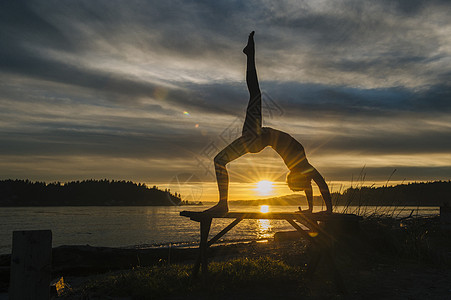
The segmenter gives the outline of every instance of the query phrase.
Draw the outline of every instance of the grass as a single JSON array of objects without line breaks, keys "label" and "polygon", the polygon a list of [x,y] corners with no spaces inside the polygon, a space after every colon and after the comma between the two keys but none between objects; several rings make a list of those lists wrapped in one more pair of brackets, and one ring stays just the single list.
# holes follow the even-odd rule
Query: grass
[{"label": "grass", "polygon": [[451,236],[440,228],[440,221],[439,217],[419,217],[399,219],[377,216],[372,216],[363,219],[360,224],[361,230],[360,238],[358,242],[366,246],[373,252],[388,258],[408,260],[418,263],[424,263],[439,266],[447,266],[451,265],[449,254],[451,247]]},{"label": "grass", "polygon": [[[246,251],[240,250],[232,253],[236,258],[223,261],[213,261],[209,263],[209,275],[205,285],[200,279],[190,278],[192,265],[176,264],[163,264],[152,266],[135,268],[103,275],[72,291],[67,297],[71,299],[125,299],[170,299],[268,299],[310,297],[317,299],[340,297],[331,286],[330,269],[319,266],[315,281],[305,280],[303,262],[307,262],[310,252],[298,244],[279,246],[274,242],[267,245],[249,246]],[[335,244],[334,253],[336,264],[345,278],[349,279],[347,285],[351,286],[359,299],[371,289],[370,293],[377,298],[383,298],[380,290],[375,287],[392,283],[393,288],[398,288],[399,279],[409,275],[412,263],[419,267],[416,274],[422,274],[423,266],[448,270],[451,265],[451,236],[440,228],[440,217],[412,217],[396,218],[393,212],[379,212],[367,215],[360,223],[360,231],[348,236],[340,236]],[[394,275],[394,269],[405,271],[399,278]],[[423,292],[419,287],[408,285],[408,289]],[[422,280],[428,285],[427,276],[422,276]]]},{"label": "grass", "polygon": [[[242,257],[221,261],[212,261],[209,265],[209,276],[205,285],[200,278],[194,279],[190,278],[192,265],[176,264],[163,264],[147,267],[139,267],[128,270],[106,274],[90,281],[72,292],[72,299],[108,299],[108,297],[127,297],[127,299],[236,299],[264,299],[289,298],[306,296],[320,299],[322,297],[336,296],[330,272],[324,265],[320,265],[314,281],[306,280],[302,261],[307,261],[311,251],[300,250],[300,246],[296,244],[297,251],[292,251],[290,245],[286,244],[278,249],[275,242],[267,245],[261,245],[250,252],[236,252]],[[401,268],[413,264],[419,266],[426,265],[440,269],[447,269],[451,264],[449,253],[451,246],[451,237],[441,230],[438,217],[432,218],[411,218],[403,220],[385,217],[371,216],[361,221],[360,232],[351,237],[344,237],[335,244],[335,261],[345,278],[353,278],[355,283],[362,280],[357,274],[366,270],[379,270],[384,264],[388,268]],[[394,276],[390,273],[382,273],[380,279],[368,278],[365,284],[369,285],[375,280],[381,280],[385,277]],[[360,287],[364,294],[365,288]]]},{"label": "grass", "polygon": [[246,290],[258,290],[262,293],[276,293],[288,285],[295,292],[302,292],[303,288],[302,283],[303,272],[300,267],[290,266],[279,260],[267,257],[259,257],[257,258],[240,258],[222,262],[210,262],[209,267],[209,275],[207,285],[202,284],[202,280],[192,280],[190,276],[192,265],[167,265],[147,267],[141,267],[110,274],[99,279],[90,281],[78,290],[74,290],[71,294],[83,297],[130,297],[134,299],[156,299],[167,298],[168,296],[185,298],[189,295],[194,298],[208,298],[215,295],[232,295],[236,293],[241,295]]}]

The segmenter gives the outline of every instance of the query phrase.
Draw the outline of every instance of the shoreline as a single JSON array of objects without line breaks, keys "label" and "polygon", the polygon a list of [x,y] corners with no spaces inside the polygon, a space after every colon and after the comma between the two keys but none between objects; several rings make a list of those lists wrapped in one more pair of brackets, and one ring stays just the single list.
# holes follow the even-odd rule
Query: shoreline
[{"label": "shoreline", "polygon": [[[52,247],[52,250],[62,247],[83,247],[87,246],[93,248],[111,249],[126,250],[142,250],[165,249],[190,249],[194,248],[195,249],[199,247],[199,241],[181,241],[179,242],[173,242],[150,244],[142,244],[122,246],[97,246],[86,244],[68,244]],[[220,246],[224,246],[238,244],[244,244],[254,242],[260,243],[261,242],[266,242],[274,238],[254,238],[246,238],[244,239],[228,239],[217,241],[212,247]],[[0,253],[0,267],[2,266],[1,262],[6,258],[3,257],[10,257],[11,253]]]},{"label": "shoreline", "polygon": [[[124,270],[144,266],[149,266],[165,264],[189,263],[193,263],[197,257],[198,253],[198,244],[188,247],[181,246],[167,247],[145,248],[100,247],[87,245],[65,245],[52,248],[52,277],[56,278],[65,276],[80,277],[120,270]],[[218,243],[210,248],[211,254],[218,257],[232,255],[236,255],[244,249],[248,248],[250,244],[263,244],[267,239]],[[10,266],[11,254],[0,255],[0,293],[6,292],[9,285]]]},{"label": "shoreline", "polygon": [[[393,297],[398,299],[419,298],[445,299],[451,292],[449,285],[451,281],[451,233],[441,229],[439,217],[400,219],[388,218],[371,218],[363,219],[360,224],[360,231],[351,236],[337,237],[334,253],[336,264],[346,283],[349,293],[345,299],[379,299]],[[112,296],[114,284],[108,280],[123,280],[136,277],[138,281],[155,272],[176,272],[177,276],[183,276],[185,284],[170,292],[175,298],[180,297],[189,299],[208,298],[209,293],[216,291],[214,285],[206,292],[196,285],[192,287],[189,282],[189,271],[198,254],[198,247],[163,247],[148,249],[130,249],[74,245],[53,248],[53,268],[52,277],[56,279],[63,277],[74,289],[74,299],[79,299],[80,292],[95,296],[99,289]],[[279,242],[269,238],[266,242],[250,241],[224,245],[218,245],[209,249],[209,260],[221,270],[232,264],[240,270],[248,268],[251,273],[261,259],[274,265],[281,263],[291,270],[300,270],[299,278],[294,281],[280,282],[282,291],[277,292],[287,297],[299,297],[295,292],[301,285],[307,298],[317,299],[339,297],[332,283],[331,273],[321,264],[312,280],[304,279],[304,270],[313,254],[309,249],[308,243],[302,240]],[[7,293],[9,273],[5,267],[9,255],[1,255],[0,260],[0,293]],[[245,278],[232,276],[229,283],[225,282],[223,288],[227,288],[234,297],[241,293]],[[256,287],[250,285],[248,292],[253,294],[261,291],[256,286],[269,288],[266,279],[258,277],[255,281]],[[130,283],[125,283],[120,293],[140,293]],[[269,290],[267,294],[263,293],[262,299],[273,299],[279,295]],[[159,293],[165,292],[164,284],[156,288]],[[224,276],[222,271],[215,271],[214,276]]]},{"label": "shoreline", "polygon": [[[182,245],[195,246],[198,241],[199,230],[198,225],[187,220],[182,224],[188,229],[186,237],[166,232],[168,236],[160,235],[156,227],[146,231],[146,237],[142,239],[136,230],[128,232],[128,235],[120,234],[114,234],[114,229],[119,229],[120,225],[113,227],[106,227],[105,223],[91,224],[95,219],[94,214],[90,214],[91,208],[75,207],[76,212],[73,220],[79,224],[90,224],[88,228],[84,225],[74,227],[68,220],[67,213],[64,207],[53,207],[50,212],[42,208],[27,208],[21,207],[20,210],[26,210],[29,217],[36,216],[36,220],[47,223],[36,228],[33,223],[26,227],[8,224],[9,220],[5,219],[6,224],[0,234],[2,241],[0,245],[0,256],[10,254],[12,247],[12,230],[28,230],[32,228],[41,229],[48,229],[52,227],[51,222],[63,222],[63,226],[57,230],[53,231],[53,247],[68,245],[89,245],[97,247],[130,248],[157,248]],[[431,217],[438,216],[440,212],[438,207],[424,208],[417,213],[416,208],[405,208],[401,213],[398,209],[395,213],[391,207],[387,207],[385,211],[381,209],[377,211],[381,216],[399,219],[410,216],[413,210],[412,217]],[[237,242],[256,239],[262,235],[252,234],[257,231],[236,231],[222,237],[227,242]],[[123,209],[119,207],[111,207],[103,208],[99,207],[98,211],[102,213],[101,218],[106,219],[111,213],[118,217],[117,224],[136,221],[123,217]],[[159,224],[167,223],[167,216],[173,218],[168,222],[183,222],[178,212],[184,208],[178,207],[172,207],[169,214],[163,209],[164,213],[155,215],[154,219],[159,220]],[[271,224],[264,233],[264,238],[278,231],[288,230],[285,226],[291,228],[288,224],[269,221]],[[146,209],[127,207],[133,213],[139,212],[139,217],[133,226],[147,226],[144,216]],[[349,207],[345,213],[361,214],[365,217],[378,217],[360,207],[360,212],[353,207]],[[232,207],[231,211],[258,211],[253,207],[243,208],[239,207]],[[298,207],[274,207],[273,212],[294,210]],[[102,230],[108,230],[112,233],[107,240],[98,233]],[[1,217],[11,218],[15,214],[10,214],[8,210],[15,211],[14,207],[7,210]],[[250,221],[246,221],[239,226],[247,226]],[[148,210],[154,208],[158,211],[159,207],[147,207]],[[136,244],[137,239],[144,242]],[[259,226],[251,225],[257,230]]]}]

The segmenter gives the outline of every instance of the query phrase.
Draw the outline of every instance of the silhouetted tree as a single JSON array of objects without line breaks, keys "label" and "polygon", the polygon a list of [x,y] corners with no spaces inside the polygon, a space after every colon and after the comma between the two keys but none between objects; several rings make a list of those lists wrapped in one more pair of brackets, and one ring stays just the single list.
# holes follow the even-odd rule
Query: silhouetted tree
[{"label": "silhouetted tree", "polygon": [[151,190],[144,184],[137,184],[130,181],[111,181],[106,179],[96,180],[73,181],[63,184],[59,182],[47,184],[43,182],[32,182],[28,180],[6,180],[0,181],[0,206],[63,206],[67,205],[74,206],[113,205],[128,205],[159,206],[178,205],[181,203],[181,199],[167,191],[163,192],[154,186]]}]

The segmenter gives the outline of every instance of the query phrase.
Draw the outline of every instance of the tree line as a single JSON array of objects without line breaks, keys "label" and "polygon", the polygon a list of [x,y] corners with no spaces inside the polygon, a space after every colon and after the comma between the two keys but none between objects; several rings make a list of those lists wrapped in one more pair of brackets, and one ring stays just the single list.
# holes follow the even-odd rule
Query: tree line
[{"label": "tree line", "polygon": [[[451,181],[436,181],[432,182],[424,182],[403,184],[391,186],[384,186],[378,187],[370,186],[352,187],[347,189],[342,192],[335,192],[331,194],[333,205],[344,206],[441,206],[447,203],[451,206]],[[236,205],[291,205],[307,204],[303,192],[294,194],[271,198],[252,200],[244,200],[232,201]],[[320,206],[324,204],[323,200],[321,196],[314,196],[314,205]]]},{"label": "tree line", "polygon": [[180,205],[181,201],[180,195],[176,193],[174,194],[167,190],[161,190],[154,186],[150,188],[146,185],[141,183],[135,183],[131,181],[123,181],[105,180],[92,180],[74,181],[65,183],[57,182],[52,183],[38,182],[33,182],[29,180],[4,180],[0,181],[0,206],[165,206]]},{"label": "tree line", "polygon": [[375,187],[371,186],[353,187],[349,188],[342,193],[333,193],[332,197],[334,204],[339,205],[351,206],[370,205],[399,206],[441,206],[447,203],[451,206],[451,181],[435,181],[433,182],[417,182],[392,186]]},{"label": "tree line", "polygon": [[[169,206],[182,204],[181,195],[176,193],[172,193],[167,189],[161,190],[154,186],[150,188],[145,184],[128,181],[105,180],[94,180],[74,181],[66,183],[54,182],[55,183],[35,182],[28,180],[0,180],[0,206],[129,206]],[[341,193],[337,192],[331,194],[334,205],[357,206],[372,205],[395,206],[440,206],[446,203],[451,204],[451,181],[435,181],[433,182],[424,182],[403,184],[392,186],[372,187],[374,186],[351,187]],[[298,194],[262,200],[240,201],[233,201],[237,204],[253,205],[260,204],[285,205],[299,205],[299,197],[305,198]],[[322,197],[315,196],[315,205],[322,205]]]}]

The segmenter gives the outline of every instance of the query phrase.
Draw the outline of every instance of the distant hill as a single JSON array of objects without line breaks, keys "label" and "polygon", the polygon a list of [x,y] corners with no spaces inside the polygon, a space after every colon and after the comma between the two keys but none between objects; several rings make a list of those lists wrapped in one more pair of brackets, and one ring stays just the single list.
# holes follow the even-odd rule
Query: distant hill
[{"label": "distant hill", "polygon": [[168,206],[179,205],[181,202],[180,195],[172,194],[168,190],[162,191],[155,186],[149,189],[145,184],[137,184],[130,181],[91,180],[79,181],[74,181],[66,183],[55,183],[33,182],[26,180],[2,180],[0,183],[0,206],[105,206]]},{"label": "distant hill", "polygon": [[264,199],[248,200],[241,200],[229,201],[234,205],[257,206],[264,205],[283,206],[300,205],[304,203],[307,203],[304,195],[297,193],[299,194],[291,195],[287,195],[279,197],[268,198]]},{"label": "distant hill", "polygon": [[[411,183],[392,186],[374,187],[364,187],[350,188],[341,193],[331,193],[333,205],[356,206],[374,205],[389,206],[440,206],[447,202],[451,206],[451,181],[435,181],[431,182]],[[230,201],[235,205],[253,205],[257,206],[262,205],[306,205],[307,203],[303,192],[296,194],[264,199]],[[324,200],[319,196],[314,196],[314,205],[322,205]]]}]

